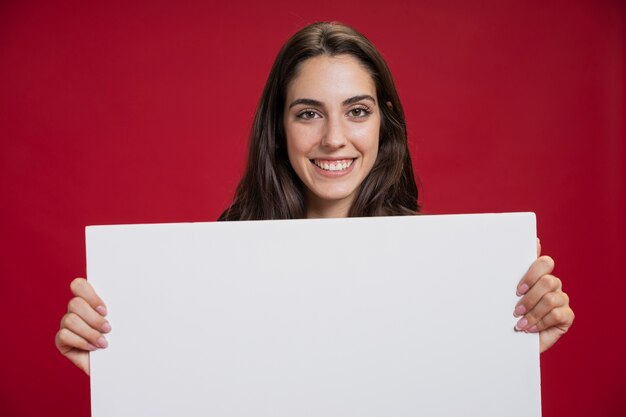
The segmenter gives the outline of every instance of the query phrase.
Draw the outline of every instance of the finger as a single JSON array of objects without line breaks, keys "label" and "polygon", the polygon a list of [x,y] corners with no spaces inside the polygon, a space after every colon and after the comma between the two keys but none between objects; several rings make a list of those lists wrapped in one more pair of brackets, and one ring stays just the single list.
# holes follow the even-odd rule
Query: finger
[{"label": "finger", "polygon": [[544,296],[546,293],[560,291],[562,287],[561,281],[556,276],[545,274],[536,283],[517,303],[514,312],[514,316],[518,317],[526,314],[531,311]]},{"label": "finger", "polygon": [[86,300],[80,297],[73,297],[68,304],[68,312],[77,314],[80,317],[91,327],[103,333],[107,333],[111,331],[111,327],[108,321],[105,319],[88,304]]},{"label": "finger", "polygon": [[553,310],[568,304],[569,298],[566,294],[561,291],[547,292],[536,305],[536,306],[529,311],[524,317],[527,321],[525,329],[529,329],[539,322]]},{"label": "finger", "polygon": [[97,294],[89,282],[83,278],[76,278],[71,282],[70,287],[73,294],[78,297],[84,298],[91,307],[104,317],[107,313],[105,304],[102,300]]},{"label": "finger", "polygon": [[551,329],[557,329],[564,333],[567,331],[573,322],[574,318],[574,314],[571,308],[567,305],[552,310],[534,325],[530,326],[527,330],[529,332],[540,332]]},{"label": "finger", "polygon": [[97,349],[97,347],[88,342],[88,341],[75,333],[66,328],[61,328],[57,333],[55,339],[55,344],[60,352],[65,355],[73,349],[77,349],[85,351],[93,351]]},{"label": "finger", "polygon": [[539,238],[537,236],[537,256],[538,258],[541,254],[541,243]]},{"label": "finger", "polygon": [[554,262],[552,258],[548,256],[541,256],[534,261],[525,275],[520,281],[517,287],[517,295],[524,295],[541,277],[552,272],[554,268]]},{"label": "finger", "polygon": [[108,345],[106,338],[99,332],[88,325],[81,317],[74,313],[67,313],[62,320],[61,326],[78,335],[97,347],[102,348],[106,348]]}]

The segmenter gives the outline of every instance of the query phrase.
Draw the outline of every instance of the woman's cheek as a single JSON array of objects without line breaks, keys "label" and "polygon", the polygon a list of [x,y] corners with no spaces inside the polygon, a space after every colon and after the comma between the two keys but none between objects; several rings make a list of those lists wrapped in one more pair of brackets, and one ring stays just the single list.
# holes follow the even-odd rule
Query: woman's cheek
[{"label": "woman's cheek", "polygon": [[353,142],[356,148],[364,155],[368,157],[372,156],[375,160],[378,151],[379,135],[379,129],[377,124],[373,123],[372,124],[356,130],[353,133]]},{"label": "woman's cheek", "polygon": [[309,153],[314,149],[319,136],[319,127],[314,125],[306,125],[294,125],[287,132],[287,139],[288,147],[293,155],[290,155],[290,158],[306,158]]}]

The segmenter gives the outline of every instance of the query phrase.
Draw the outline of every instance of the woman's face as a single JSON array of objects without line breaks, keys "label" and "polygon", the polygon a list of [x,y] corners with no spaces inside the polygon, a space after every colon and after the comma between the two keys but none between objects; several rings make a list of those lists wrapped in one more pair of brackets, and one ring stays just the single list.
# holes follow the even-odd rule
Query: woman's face
[{"label": "woman's face", "polygon": [[359,186],[372,168],[377,157],[381,117],[376,96],[376,86],[371,76],[359,63],[357,59],[349,55],[321,56],[308,59],[300,64],[297,74],[287,87],[284,123],[289,160],[293,168],[306,187],[307,217],[343,217],[347,215]]}]

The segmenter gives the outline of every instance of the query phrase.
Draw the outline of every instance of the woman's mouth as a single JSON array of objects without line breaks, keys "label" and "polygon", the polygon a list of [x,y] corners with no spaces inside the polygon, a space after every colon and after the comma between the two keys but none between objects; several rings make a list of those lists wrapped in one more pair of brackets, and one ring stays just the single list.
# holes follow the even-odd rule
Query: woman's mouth
[{"label": "woman's mouth", "polygon": [[336,172],[347,171],[355,160],[354,158],[350,159],[329,160],[321,159],[312,159],[311,162],[321,170],[328,172]]}]

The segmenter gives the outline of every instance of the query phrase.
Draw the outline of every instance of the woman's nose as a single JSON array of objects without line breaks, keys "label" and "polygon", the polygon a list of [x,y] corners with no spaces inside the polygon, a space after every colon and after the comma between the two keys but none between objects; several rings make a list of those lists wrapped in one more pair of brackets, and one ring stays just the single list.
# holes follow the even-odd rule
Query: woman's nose
[{"label": "woman's nose", "polygon": [[340,120],[329,118],[322,138],[321,145],[324,147],[331,149],[336,149],[345,146],[347,139]]}]

